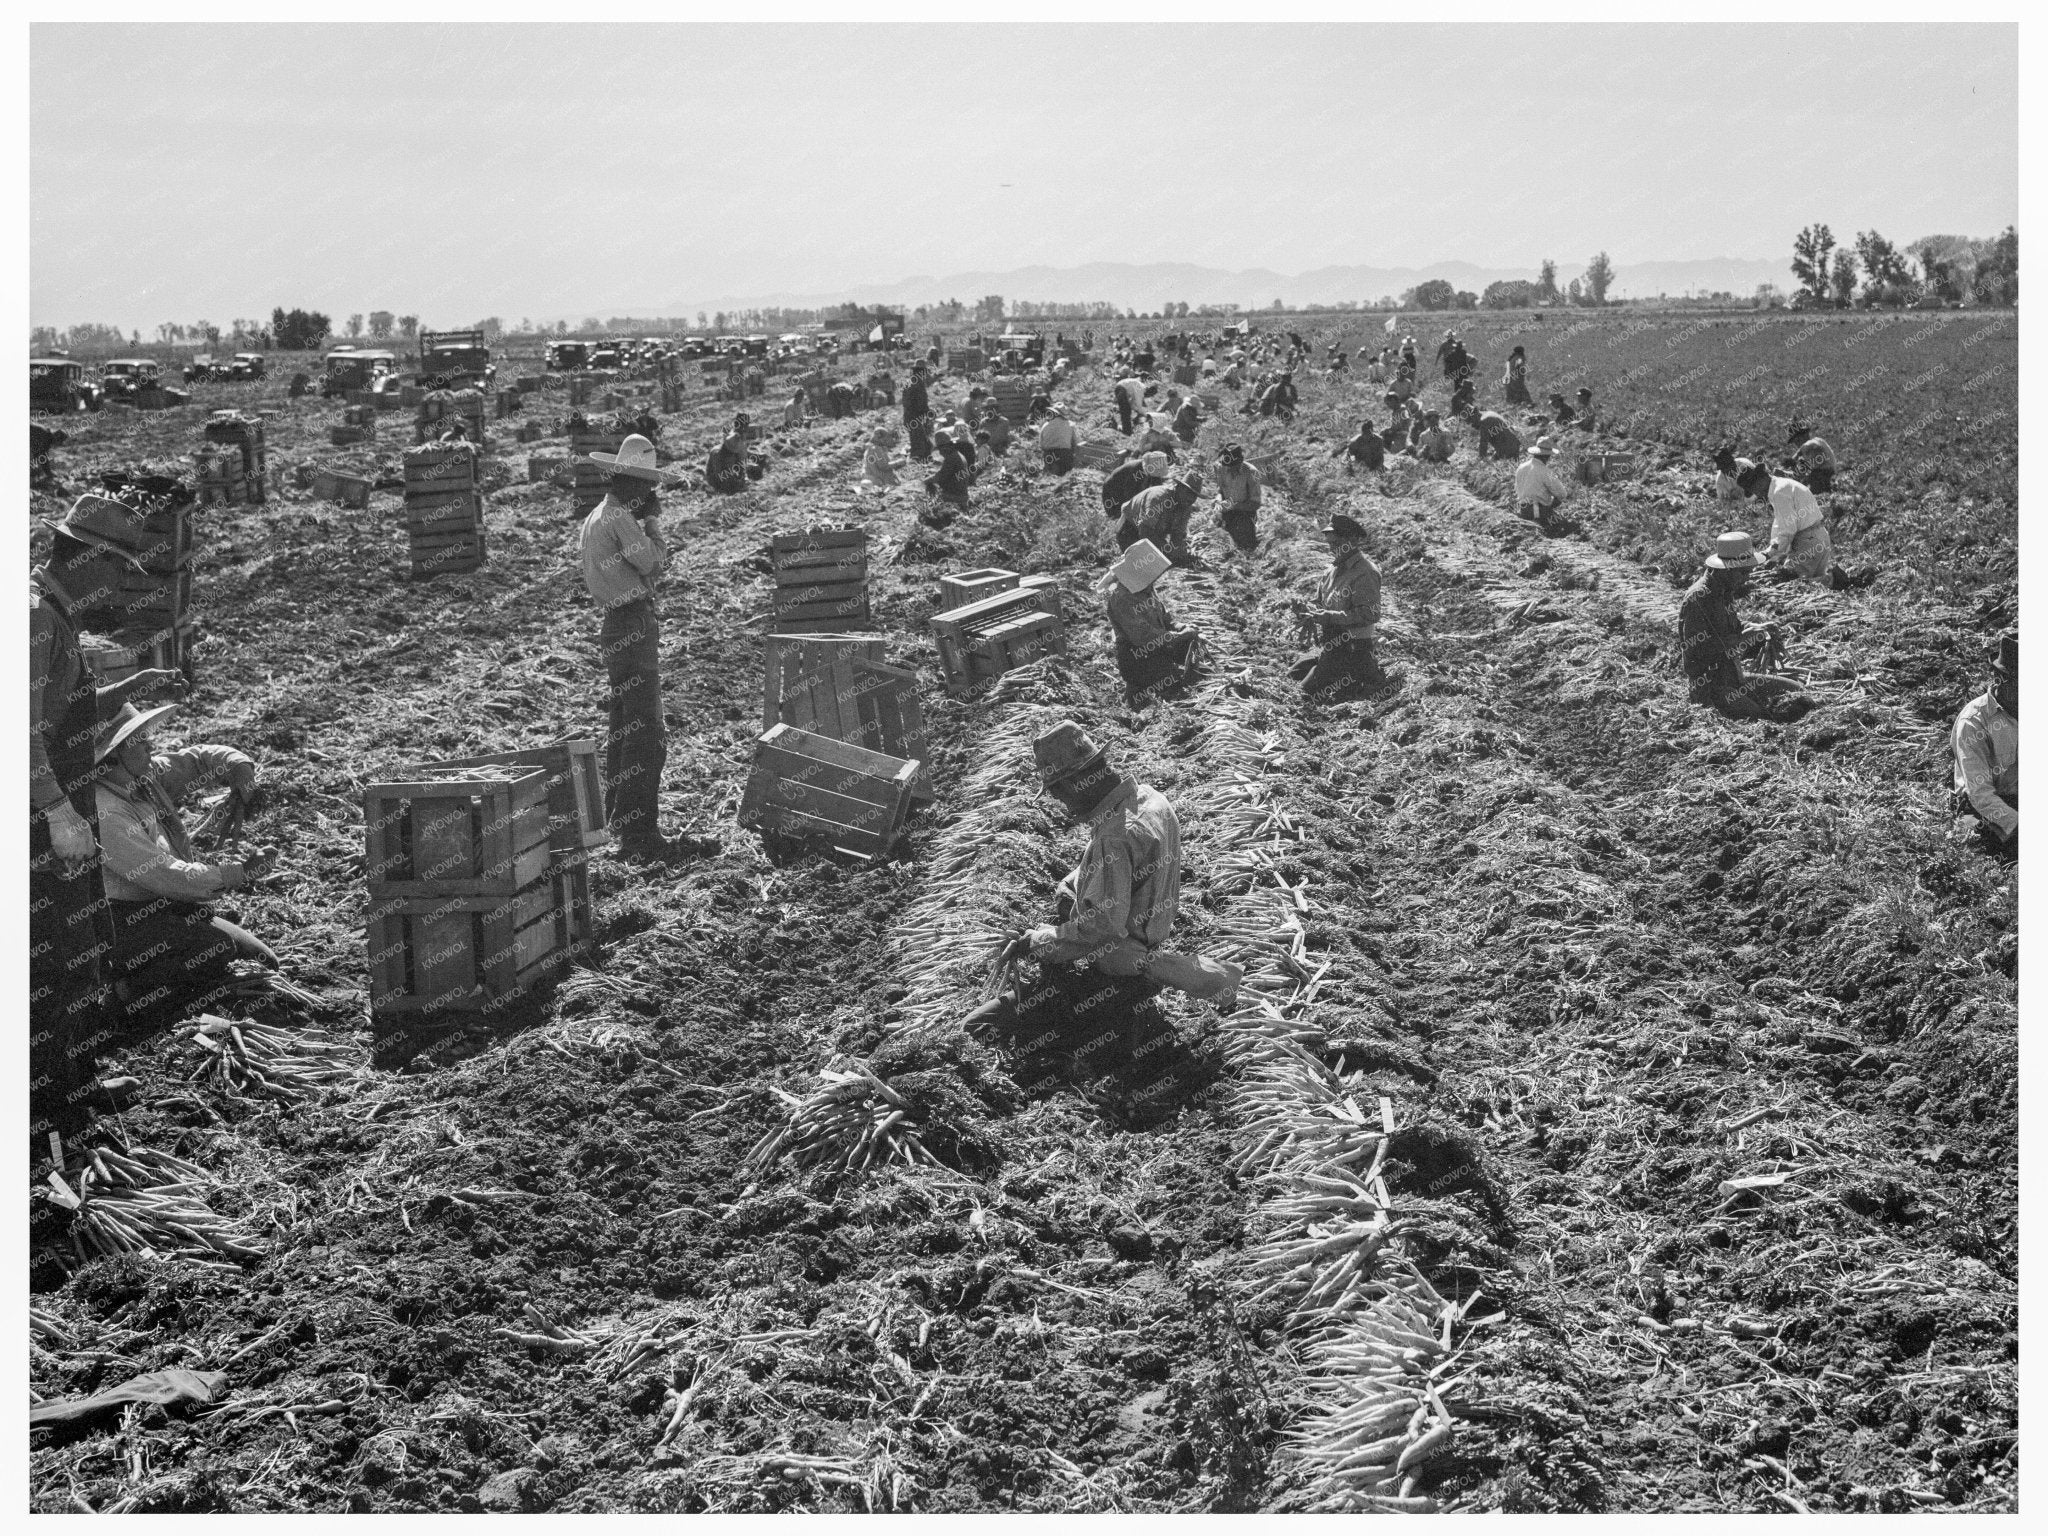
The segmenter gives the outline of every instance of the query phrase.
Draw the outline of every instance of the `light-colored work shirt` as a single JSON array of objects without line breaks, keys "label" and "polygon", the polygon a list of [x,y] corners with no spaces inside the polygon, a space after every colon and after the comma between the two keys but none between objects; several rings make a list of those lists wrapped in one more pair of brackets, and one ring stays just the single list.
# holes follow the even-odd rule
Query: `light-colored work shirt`
[{"label": "light-colored work shirt", "polygon": [[1989,689],[1968,702],[1958,714],[1952,732],[1955,789],[1968,796],[1975,814],[2009,837],[2016,829],[2018,816],[2015,804],[2019,791],[2018,726],[2015,718],[2002,709]]},{"label": "light-colored work shirt", "polygon": [[665,563],[666,549],[657,528],[650,528],[608,494],[585,519],[580,534],[581,563],[586,588],[595,606],[604,612],[641,598],[652,599],[656,593],[658,576]]},{"label": "light-colored work shirt", "polygon": [[1256,466],[1247,461],[1234,464],[1219,465],[1217,472],[1217,488],[1222,507],[1226,510],[1239,509],[1258,509],[1262,503],[1262,477]]},{"label": "light-colored work shirt", "polygon": [[1531,454],[1520,461],[1514,473],[1515,495],[1518,504],[1531,506],[1558,503],[1566,496],[1566,487],[1548,462]]},{"label": "light-colored work shirt", "polygon": [[1795,537],[1820,525],[1824,518],[1823,510],[1811,490],[1797,480],[1773,475],[1770,479],[1769,502],[1773,513],[1770,543],[1762,555],[1767,564],[1780,563],[1790,554]]},{"label": "light-colored work shirt", "polygon": [[215,745],[195,745],[153,757],[150,776],[118,787],[102,779],[95,787],[106,897],[111,901],[144,902],[158,897],[194,903],[210,900],[240,875],[243,866],[237,861],[208,862],[197,857],[175,805],[179,797],[195,787],[232,781],[238,768],[254,769],[253,761],[236,749]]},{"label": "light-colored work shirt", "polygon": [[1072,422],[1063,416],[1054,415],[1048,418],[1039,429],[1038,442],[1042,450],[1073,450],[1078,444],[1078,434]]},{"label": "light-colored work shirt", "polygon": [[1381,615],[1381,571],[1362,549],[1355,547],[1345,551],[1319,581],[1315,605],[1328,623],[1336,626],[1342,638],[1371,638]]},{"label": "light-colored work shirt", "polygon": [[1056,962],[1086,961],[1128,941],[1155,950],[1167,940],[1177,914],[1181,872],[1179,823],[1171,804],[1154,787],[1125,780],[1091,813],[1092,831],[1087,851],[1069,879],[1075,902],[1072,918],[1056,927],[1054,939],[1033,945],[1034,957]]}]

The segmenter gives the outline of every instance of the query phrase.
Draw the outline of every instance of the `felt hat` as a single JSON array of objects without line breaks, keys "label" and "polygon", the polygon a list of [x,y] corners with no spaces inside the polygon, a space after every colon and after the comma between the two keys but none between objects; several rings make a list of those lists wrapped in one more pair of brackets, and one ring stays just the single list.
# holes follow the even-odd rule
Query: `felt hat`
[{"label": "felt hat", "polygon": [[1995,656],[1992,663],[1993,674],[2001,678],[2016,678],[2018,667],[2018,635],[2016,630],[2007,630],[1997,637]]},{"label": "felt hat", "polygon": [[614,475],[623,475],[652,482],[659,482],[676,478],[672,473],[657,467],[655,444],[645,436],[635,434],[625,437],[616,453],[597,451],[587,455],[588,462],[602,466]]},{"label": "felt hat", "polygon": [[144,569],[141,553],[153,542],[130,507],[112,496],[89,492],[77,498],[61,520],[45,522],[56,533],[116,555],[138,570]]},{"label": "felt hat", "polygon": [[1346,540],[1363,540],[1366,536],[1366,529],[1353,518],[1348,515],[1339,513],[1332,516],[1321,531],[1326,535],[1333,535]]},{"label": "felt hat", "polygon": [[1706,566],[1713,569],[1745,570],[1753,568],[1761,562],[1754,549],[1752,534],[1745,531],[1726,531],[1717,536],[1715,550],[1705,561]]},{"label": "felt hat", "polygon": [[1110,567],[1109,578],[1134,594],[1152,586],[1164,572],[1172,568],[1170,559],[1149,539],[1141,539],[1132,544]]},{"label": "felt hat", "polygon": [[1552,456],[1555,450],[1554,440],[1548,434],[1539,436],[1531,451],[1534,456],[1546,460]]},{"label": "felt hat", "polygon": [[1080,776],[1096,766],[1106,764],[1106,754],[1079,725],[1069,719],[1059,723],[1033,740],[1034,756],[1042,781],[1049,785]]},{"label": "felt hat", "polygon": [[124,702],[112,716],[98,724],[95,734],[95,761],[102,761],[113,755],[126,741],[149,728],[160,718],[177,708],[176,704],[166,704],[140,710],[132,703]]},{"label": "felt hat", "polygon": [[1147,476],[1161,480],[1166,478],[1169,467],[1169,461],[1163,451],[1153,450],[1142,455],[1141,464],[1143,471]]},{"label": "felt hat", "polygon": [[1587,387],[1580,387],[1576,393],[1578,399],[1590,399],[1592,396],[1592,391]]},{"label": "felt hat", "polygon": [[1220,462],[1227,464],[1241,463],[1245,457],[1243,447],[1235,442],[1227,445],[1222,449],[1220,456]]},{"label": "felt hat", "polygon": [[1066,409],[1063,403],[1055,403],[1050,406],[1050,413],[1064,419],[1066,416]]}]

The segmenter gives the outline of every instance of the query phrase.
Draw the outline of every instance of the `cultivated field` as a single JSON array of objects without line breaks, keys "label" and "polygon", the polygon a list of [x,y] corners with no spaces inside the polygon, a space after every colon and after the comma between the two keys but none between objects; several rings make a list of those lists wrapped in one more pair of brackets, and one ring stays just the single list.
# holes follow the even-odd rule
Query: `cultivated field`
[{"label": "cultivated field", "polygon": [[[1092,584],[1110,546],[1091,471],[1053,482],[1023,453],[943,536],[917,527],[918,480],[882,496],[852,490],[866,435],[892,411],[770,436],[767,479],[736,497],[669,497],[667,819],[724,836],[717,858],[665,868],[596,860],[600,954],[488,1024],[373,1033],[364,1014],[362,787],[407,762],[603,733],[595,626],[577,576],[568,492],[533,483],[499,423],[483,570],[414,583],[393,492],[349,512],[289,488],[269,506],[200,513],[198,689],[175,724],[256,755],[275,796],[251,835],[281,845],[280,872],[241,906],[320,1008],[266,1000],[254,1012],[349,1042],[346,1079],[305,1098],[249,1101],[181,1081],[199,1063],[187,1030],[124,1043],[108,1061],[160,1086],[120,1129],[207,1170],[210,1204],[265,1251],[236,1268],[33,1250],[32,1298],[65,1332],[31,1349],[31,1387],[57,1397],[172,1364],[228,1371],[227,1406],[31,1438],[32,1507],[158,1510],[1146,1510],[1389,1507],[1576,1511],[2017,1508],[2016,876],[1950,830],[1946,724],[1983,679],[1986,638],[2011,619],[2017,570],[2014,323],[1974,314],[1901,321],[1459,318],[1494,406],[1502,355],[1522,339],[1536,396],[1589,383],[1642,472],[1567,503],[1574,533],[1548,541],[1507,512],[1492,465],[1348,475],[1330,453],[1372,406],[1359,385],[1308,379],[1295,423],[1204,422],[1202,459],[1231,439],[1279,457],[1257,560],[1232,561],[1209,511],[1196,514],[1209,569],[1166,577],[1167,605],[1205,630],[1218,665],[1189,701],[1128,710]],[[889,660],[921,670],[938,795],[886,865],[769,851],[733,823],[759,715],[769,533],[851,519],[869,528]],[[1250,972],[1232,1016],[1169,998],[1108,1039],[1034,1040],[964,1032],[999,935],[1039,920],[1083,840],[1035,790],[1030,735],[1069,714],[1181,807],[1188,863],[1180,931]],[[1688,706],[1672,657],[1677,596],[1729,511],[1710,502],[1704,445],[1778,448],[1795,409],[1841,452],[1839,558],[1884,569],[1867,591],[1771,590],[1746,607],[1791,629],[1788,663],[1824,704],[1796,727],[1737,725]],[[1354,703],[1304,703],[1284,674],[1300,643],[1283,604],[1323,567],[1317,521],[1340,509],[1365,521],[1388,583],[1382,653],[1399,685]],[[1072,648],[960,701],[941,691],[927,625],[939,574],[989,564],[1060,579]],[[850,1060],[887,1080],[933,1162],[842,1174],[748,1154]],[[66,421],[65,481],[189,455],[209,404],[253,392],[201,385],[193,408]],[[265,383],[273,469],[326,460],[340,406],[291,401]],[[664,420],[662,446],[696,464],[733,407],[702,399]],[[1090,368],[1067,388],[1101,436],[1109,381]],[[1444,317],[1405,317],[1428,361]]]}]

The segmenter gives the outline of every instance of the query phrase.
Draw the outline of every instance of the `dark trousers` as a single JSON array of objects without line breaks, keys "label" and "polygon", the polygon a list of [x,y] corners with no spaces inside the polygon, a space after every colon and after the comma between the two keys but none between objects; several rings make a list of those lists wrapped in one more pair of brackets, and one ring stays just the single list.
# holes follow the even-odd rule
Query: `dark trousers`
[{"label": "dark trousers", "polygon": [[932,443],[930,417],[926,417],[919,421],[905,422],[909,440],[909,454],[912,459],[920,461],[927,460],[932,452]]},{"label": "dark trousers", "polygon": [[1302,657],[1290,668],[1290,676],[1302,684],[1305,693],[1314,693],[1349,681],[1367,688],[1376,687],[1386,679],[1378,663],[1374,641],[1360,639],[1339,639],[1326,644],[1317,652]]},{"label": "dark trousers", "polygon": [[1237,548],[1246,553],[1254,551],[1258,543],[1256,507],[1232,507],[1221,512],[1220,521]]},{"label": "dark trousers", "polygon": [[1190,669],[1199,637],[1193,630],[1182,630],[1157,638],[1142,652],[1118,633],[1115,640],[1115,659],[1121,676],[1131,694],[1138,695],[1158,691],[1181,683]]},{"label": "dark trousers", "polygon": [[29,902],[30,910],[29,965],[30,1102],[33,1128],[71,1130],[82,1112],[81,1093],[88,1083],[91,1053],[104,1027],[104,977],[112,945],[112,927],[104,897],[100,863],[97,857],[74,872],[54,856],[45,820],[37,815],[31,819]]},{"label": "dark trousers", "polygon": [[1121,432],[1127,435],[1132,431],[1134,419],[1134,405],[1127,392],[1119,389],[1116,395],[1116,402]]},{"label": "dark trousers", "polygon": [[641,599],[610,609],[603,618],[600,641],[609,683],[604,793],[608,818],[621,849],[643,849],[659,844],[658,789],[666,757],[664,717],[659,672],[659,621],[650,599]]},{"label": "dark trousers", "polygon": [[1120,522],[1114,531],[1114,538],[1120,550],[1127,550],[1134,544],[1146,536],[1142,530],[1128,523]]},{"label": "dark trousers", "polygon": [[1696,685],[1688,691],[1692,702],[1708,704],[1729,718],[1739,720],[1768,720],[1780,723],[1796,721],[1815,708],[1816,701],[1803,693],[1795,679],[1767,673],[1745,674],[1740,684],[1718,688]]},{"label": "dark trousers", "polygon": [[245,959],[275,970],[277,958],[267,945],[205,904],[153,899],[145,902],[110,902],[114,933],[113,975],[122,985],[124,1011],[139,1014],[160,1006],[184,1006],[196,993],[230,978],[232,960]]},{"label": "dark trousers", "polygon": [[1047,471],[1056,475],[1064,475],[1072,471],[1074,460],[1074,450],[1064,448],[1048,448],[1043,450],[1044,461]]}]

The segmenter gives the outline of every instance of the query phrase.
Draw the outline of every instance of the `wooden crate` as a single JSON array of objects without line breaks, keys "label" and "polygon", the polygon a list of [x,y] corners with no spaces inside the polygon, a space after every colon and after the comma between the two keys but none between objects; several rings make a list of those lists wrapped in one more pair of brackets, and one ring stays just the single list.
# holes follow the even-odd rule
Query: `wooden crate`
[{"label": "wooden crate", "polygon": [[895,757],[916,760],[920,766],[911,790],[915,801],[930,801],[933,791],[928,768],[929,744],[913,672],[884,664],[880,639],[846,634],[767,636],[763,707],[763,731],[783,723]]},{"label": "wooden crate", "polygon": [[835,631],[865,627],[869,620],[866,531],[855,526],[813,528],[770,537],[770,558],[775,589],[771,611],[771,629],[777,632]]},{"label": "wooden crate", "polygon": [[[1048,651],[1065,652],[1063,622],[1056,613],[1048,612],[1040,589],[1019,587],[934,615],[930,622],[940,655],[942,673],[948,690],[957,693]],[[1001,646],[980,644],[984,637],[1002,630]]]},{"label": "wooden crate", "polygon": [[410,536],[409,549],[412,576],[429,580],[437,575],[466,573],[479,569],[487,560],[487,539],[483,530],[477,529],[448,534],[415,534]]},{"label": "wooden crate", "polygon": [[109,637],[81,635],[80,654],[84,665],[93,672],[100,687],[122,681],[142,669],[179,669],[189,671],[196,626],[189,620],[165,628],[125,627]]},{"label": "wooden crate", "polygon": [[514,896],[540,878],[551,862],[548,773],[542,769],[456,770],[447,777],[366,786],[364,792],[366,869],[371,897]]},{"label": "wooden crate", "polygon": [[600,465],[584,462],[588,455],[597,452],[617,454],[627,434],[611,434],[579,430],[570,434],[569,460],[574,508],[579,516],[588,514],[605,498],[609,481],[609,472]]},{"label": "wooden crate", "polygon": [[161,573],[124,571],[119,580],[117,607],[123,614],[123,627],[157,630],[174,628],[185,619],[191,601],[192,573],[189,567]]},{"label": "wooden crate", "polygon": [[998,592],[1013,589],[1019,585],[1020,577],[1017,573],[999,568],[982,568],[940,577],[939,583],[940,610],[949,610],[974,602]]},{"label": "wooden crate", "polygon": [[979,372],[986,368],[987,360],[983,352],[974,348],[963,348],[949,351],[947,358],[948,372],[966,374]]},{"label": "wooden crate", "polygon": [[1022,425],[1028,423],[1031,392],[1028,381],[1013,374],[994,379],[990,387],[996,409],[1011,425]]},{"label": "wooden crate", "polygon": [[1108,472],[1116,466],[1119,458],[1119,450],[1112,442],[1091,440],[1080,442],[1074,450],[1074,463],[1076,467]]},{"label": "wooden crate", "polygon": [[1062,594],[1057,579],[1049,575],[1033,575],[1020,578],[1019,588],[1033,594],[1041,611],[1048,614],[1064,623],[1064,608]]},{"label": "wooden crate", "polygon": [[165,573],[180,570],[188,565],[193,551],[193,527],[187,507],[160,507],[137,518],[149,541],[139,553],[145,569],[154,573]]},{"label": "wooden crate", "polygon": [[1581,483],[1590,485],[1603,483],[1628,476],[1635,471],[1635,457],[1626,453],[1581,452],[1575,457],[1574,474]]},{"label": "wooden crate", "polygon": [[328,467],[315,467],[312,477],[311,488],[315,497],[351,508],[366,508],[368,504],[374,482],[367,476]]},{"label": "wooden crate", "polygon": [[549,867],[521,891],[503,897],[398,897],[372,902],[365,927],[372,1011],[379,1014],[475,1011],[506,1002],[566,964],[591,944],[595,923],[585,854]]},{"label": "wooden crate", "polygon": [[843,851],[867,858],[885,857],[893,846],[908,810],[913,783],[922,765],[779,723],[760,736],[738,818],[741,825],[792,836],[822,840]]},{"label": "wooden crate", "polygon": [[407,492],[443,490],[468,490],[475,485],[477,452],[468,445],[436,444],[409,447],[403,454],[403,477]]},{"label": "wooden crate", "polygon": [[450,776],[469,769],[491,767],[525,767],[542,769],[547,775],[550,845],[558,861],[609,841],[598,746],[594,739],[576,738],[527,749],[405,766],[399,771],[417,779]]},{"label": "wooden crate", "polygon": [[527,461],[527,483],[540,483],[551,480],[556,474],[565,470],[569,464],[566,456],[552,453],[531,453]]}]

